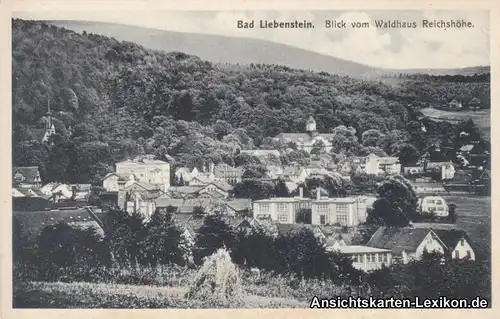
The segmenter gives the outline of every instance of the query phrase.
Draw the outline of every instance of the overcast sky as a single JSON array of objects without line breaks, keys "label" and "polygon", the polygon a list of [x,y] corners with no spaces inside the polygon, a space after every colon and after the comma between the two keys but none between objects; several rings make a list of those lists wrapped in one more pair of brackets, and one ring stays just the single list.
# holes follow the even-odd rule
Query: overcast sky
[{"label": "overcast sky", "polygon": [[[393,68],[455,68],[490,64],[489,32],[489,13],[485,11],[346,11],[232,11],[228,12],[218,11],[145,11],[141,12],[119,11],[98,11],[76,12],[64,11],[54,12],[50,11],[16,12],[13,17],[36,20],[79,20],[109,22],[174,31],[255,38],[286,44],[353,61],[380,67]],[[416,29],[378,29],[373,26],[367,29],[325,29],[324,24],[325,19],[366,22],[382,19],[406,21],[416,21],[420,26]],[[248,20],[254,19],[258,25],[258,20],[270,20],[274,19],[286,21],[308,20],[316,24],[314,29],[291,30],[277,29],[236,29],[236,20]],[[475,27],[471,29],[426,29],[420,27],[422,19],[437,20],[461,19],[472,22]]]}]

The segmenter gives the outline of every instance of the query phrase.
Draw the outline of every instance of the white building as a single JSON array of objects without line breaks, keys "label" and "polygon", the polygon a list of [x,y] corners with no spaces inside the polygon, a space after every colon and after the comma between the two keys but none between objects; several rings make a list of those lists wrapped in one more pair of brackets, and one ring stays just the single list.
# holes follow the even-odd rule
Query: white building
[{"label": "white building", "polygon": [[116,172],[108,174],[103,180],[103,187],[109,191],[118,191],[138,181],[144,182],[160,186],[165,191],[170,185],[170,164],[160,160],[156,160],[146,156],[146,157],[116,163]]},{"label": "white building", "polygon": [[417,260],[421,259],[425,251],[429,253],[434,252],[444,254],[447,249],[445,244],[443,242],[433,230],[408,227],[403,228],[395,227],[380,227],[372,236],[366,246],[377,248],[391,250],[393,258],[400,260],[405,264],[413,260]]},{"label": "white building", "polygon": [[443,197],[439,196],[427,196],[419,200],[418,203],[419,208],[422,213],[433,213],[439,217],[447,217],[449,214],[449,209],[448,205],[446,201]]},{"label": "white building", "polygon": [[316,199],[312,201],[311,214],[311,221],[313,225],[328,225],[339,224],[343,226],[356,226],[366,221],[367,211],[367,206],[364,198],[358,197],[332,198],[321,198],[318,190],[317,189]]},{"label": "white building", "polygon": [[364,169],[367,174],[376,175],[385,173],[393,175],[395,174],[399,174],[401,170],[401,164],[398,163],[399,161],[398,157],[380,157],[374,154],[371,154],[366,157],[366,161]]},{"label": "white building", "polygon": [[272,198],[254,201],[253,204],[253,217],[257,219],[264,219],[268,218],[274,221],[285,224],[294,224],[296,221],[296,215],[299,210],[305,208],[303,209],[311,208],[311,199],[300,197],[290,197]]},{"label": "white building", "polygon": [[360,270],[367,272],[378,270],[384,267],[389,267],[392,262],[392,254],[390,250],[358,245],[346,245],[340,244],[336,241],[334,245],[326,248],[327,251],[335,251],[344,254],[348,255],[353,261],[353,267]]}]

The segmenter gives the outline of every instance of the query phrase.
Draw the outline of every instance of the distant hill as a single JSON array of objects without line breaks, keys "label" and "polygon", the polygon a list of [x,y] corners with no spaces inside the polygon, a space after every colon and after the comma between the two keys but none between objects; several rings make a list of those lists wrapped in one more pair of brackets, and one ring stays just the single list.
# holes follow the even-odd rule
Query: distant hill
[{"label": "distant hill", "polygon": [[484,67],[460,69],[431,69],[391,70],[378,68],[286,45],[263,40],[212,35],[187,33],[168,31],[110,23],[83,21],[43,21],[46,23],[61,27],[81,33],[84,31],[115,38],[121,41],[129,41],[142,45],[147,48],[169,52],[177,51],[198,56],[204,60],[217,63],[244,64],[254,63],[259,64],[278,64],[297,69],[302,69],[354,77],[374,77],[396,73],[423,73],[435,75],[472,75],[478,72],[489,72],[489,67]]}]

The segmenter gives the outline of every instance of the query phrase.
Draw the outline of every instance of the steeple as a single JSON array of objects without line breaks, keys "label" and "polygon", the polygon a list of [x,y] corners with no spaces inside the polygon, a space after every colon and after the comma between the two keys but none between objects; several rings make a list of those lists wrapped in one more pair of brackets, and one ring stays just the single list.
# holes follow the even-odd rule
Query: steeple
[{"label": "steeple", "polygon": [[43,139],[44,142],[47,142],[50,136],[54,135],[56,133],[54,123],[53,125],[52,115],[50,107],[50,100],[48,97],[47,106],[48,107],[46,115],[47,119],[45,125],[45,133]]}]

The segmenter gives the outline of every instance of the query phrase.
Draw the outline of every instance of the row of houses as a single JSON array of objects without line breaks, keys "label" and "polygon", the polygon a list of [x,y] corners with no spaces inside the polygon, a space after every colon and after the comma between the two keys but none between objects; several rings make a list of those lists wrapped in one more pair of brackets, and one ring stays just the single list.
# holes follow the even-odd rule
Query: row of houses
[{"label": "row of houses", "polygon": [[[352,258],[354,267],[367,272],[390,266],[394,262],[406,263],[422,258],[425,252],[438,252],[450,258],[462,259],[467,258],[474,260],[481,258],[482,252],[471,240],[464,231],[452,228],[444,229],[428,228],[425,224],[423,228],[416,224],[409,227],[379,227],[367,242],[363,244],[362,240],[353,233],[344,233],[338,226],[297,224],[283,224],[264,219],[230,216],[222,217],[234,230],[247,232],[257,228],[264,229],[270,235],[274,237],[300,231],[305,228],[311,230],[327,251],[345,254]],[[14,212],[14,217],[21,223],[24,234],[28,240],[35,241],[43,228],[62,222],[79,229],[94,228],[98,234],[103,235],[102,222],[103,215],[93,207],[60,207],[21,209],[15,205]],[[175,216],[177,222],[187,239],[194,241],[204,221],[204,217],[178,212]]]}]

